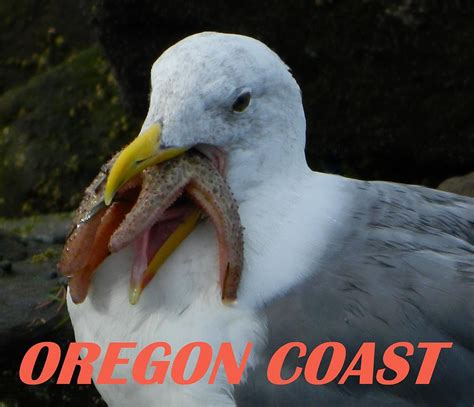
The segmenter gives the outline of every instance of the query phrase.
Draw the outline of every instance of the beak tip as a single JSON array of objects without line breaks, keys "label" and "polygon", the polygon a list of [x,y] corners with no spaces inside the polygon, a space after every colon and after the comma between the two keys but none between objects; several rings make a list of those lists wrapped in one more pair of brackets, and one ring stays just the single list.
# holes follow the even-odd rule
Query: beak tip
[{"label": "beak tip", "polygon": [[109,176],[106,183],[103,197],[104,202],[106,206],[109,206],[112,202],[118,189],[119,189],[120,185],[117,188],[117,183],[113,176],[111,179],[110,174]]},{"label": "beak tip", "polygon": [[229,298],[225,297],[226,298],[222,298],[222,303],[226,306],[231,306],[237,303],[237,299],[234,297]]},{"label": "beak tip", "polygon": [[138,287],[130,287],[129,294],[129,301],[131,305],[135,305],[138,303],[141,293],[142,290]]},{"label": "beak tip", "polygon": [[104,202],[106,206],[109,206],[113,198],[114,197],[109,194],[104,194]]}]

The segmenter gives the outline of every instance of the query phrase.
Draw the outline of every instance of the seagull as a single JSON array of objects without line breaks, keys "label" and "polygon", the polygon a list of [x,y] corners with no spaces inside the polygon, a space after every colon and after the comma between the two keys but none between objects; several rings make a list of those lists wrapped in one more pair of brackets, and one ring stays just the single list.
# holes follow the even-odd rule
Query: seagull
[{"label": "seagull", "polygon": [[[149,110],[139,136],[119,154],[108,174],[104,194],[105,205],[112,203],[120,187],[146,168],[171,160],[191,149],[219,152],[225,179],[238,207],[243,236],[243,264],[238,290],[232,301],[224,301],[219,280],[219,247],[212,221],[200,220],[162,264],[159,272],[130,304],[128,294],[134,255],[133,244],[117,248],[95,271],[86,297],[78,304],[68,295],[67,304],[77,341],[98,343],[104,350],[110,342],[137,342],[137,349],[125,349],[120,355],[134,361],[140,348],[157,341],[168,342],[173,350],[195,341],[207,342],[216,350],[224,342],[230,342],[236,355],[241,357],[248,342],[253,344],[242,383],[230,385],[221,371],[213,385],[204,380],[183,387],[167,377],[162,385],[141,385],[134,382],[130,364],[117,364],[113,376],[127,378],[127,385],[95,384],[109,406],[310,406],[399,406],[470,405],[474,402],[474,199],[413,185],[363,181],[312,171],[305,161],[305,117],[300,89],[289,69],[276,53],[258,40],[240,35],[206,32],[187,37],[164,52],[152,66]],[[266,371],[271,355],[284,344],[296,341],[305,343],[310,349],[323,342],[336,341],[344,344],[349,360],[364,342],[376,342],[375,369],[383,366],[380,352],[394,342],[452,342],[454,347],[442,355],[430,385],[415,385],[412,376],[395,386],[360,385],[356,380],[319,386],[309,384],[302,378],[283,387],[268,382]],[[282,370],[289,375],[305,361],[290,353]],[[416,353],[409,364],[418,365],[424,355]],[[101,353],[97,366],[104,360]]]}]

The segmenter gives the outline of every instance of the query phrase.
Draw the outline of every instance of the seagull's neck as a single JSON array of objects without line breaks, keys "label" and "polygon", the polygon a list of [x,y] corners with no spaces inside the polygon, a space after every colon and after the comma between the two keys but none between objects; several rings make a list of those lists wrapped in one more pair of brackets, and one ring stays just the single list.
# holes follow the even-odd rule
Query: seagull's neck
[{"label": "seagull's neck", "polygon": [[[278,135],[285,134],[285,131],[276,134],[266,134],[255,136],[255,140],[240,140],[227,151],[228,158],[226,179],[239,205],[250,200],[254,200],[269,187],[281,183],[281,179],[292,180],[297,183],[311,172],[306,163],[304,152],[304,146],[294,141],[296,137],[284,142],[278,139]],[[277,138],[276,142],[267,143],[273,139]]]},{"label": "seagull's neck", "polygon": [[307,166],[302,149],[300,153],[277,155],[271,150],[268,158],[265,151],[254,150],[246,153],[245,162],[232,167],[232,160],[227,180],[239,204],[239,211],[244,229],[244,255],[245,263],[238,297],[240,302],[253,308],[284,292],[297,283],[310,273],[317,272],[328,244],[343,221],[343,207],[347,201],[345,189],[346,179],[335,176],[313,172]]}]

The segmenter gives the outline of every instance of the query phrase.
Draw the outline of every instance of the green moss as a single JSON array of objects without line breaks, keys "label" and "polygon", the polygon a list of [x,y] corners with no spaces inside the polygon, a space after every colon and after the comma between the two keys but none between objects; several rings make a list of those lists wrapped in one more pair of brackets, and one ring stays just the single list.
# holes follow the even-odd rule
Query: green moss
[{"label": "green moss", "polygon": [[38,253],[32,256],[30,260],[32,264],[37,264],[46,262],[55,259],[57,259],[59,255],[59,251],[53,248],[49,248],[44,251],[40,253]]},{"label": "green moss", "polygon": [[18,218],[12,218],[0,217],[0,231],[22,238],[29,238],[36,233],[44,233],[44,230],[49,230],[48,225],[53,225],[66,222],[69,223],[72,217],[72,212],[65,212],[63,213],[58,213],[46,215],[31,216]]},{"label": "green moss", "polygon": [[29,235],[36,225],[37,221],[37,217],[32,217],[26,218],[20,222],[15,222],[15,220],[10,218],[0,217],[0,230],[4,230],[10,233],[19,237],[25,238]]},{"label": "green moss", "polygon": [[71,52],[88,46],[92,41],[91,31],[84,27],[86,23],[86,19],[79,10],[78,1],[64,0],[59,3],[52,0],[43,0],[39,2],[35,0],[1,0],[0,5],[0,31],[2,35],[0,39],[0,46],[2,53],[0,60],[0,93],[24,82],[28,79],[64,61]]},{"label": "green moss", "polygon": [[28,237],[31,233],[43,220],[40,216],[31,216],[19,219],[0,217],[0,230],[4,230],[11,234],[15,235],[19,237],[24,238]]},{"label": "green moss", "polygon": [[99,48],[95,46],[74,54],[63,63],[29,80],[25,85],[14,88],[0,96],[0,198],[0,215],[7,216],[29,215],[37,213],[54,212],[73,209],[78,203],[83,191],[105,160],[121,147],[125,141],[131,139],[138,130],[137,122],[129,119],[118,101],[118,90],[109,68]]}]

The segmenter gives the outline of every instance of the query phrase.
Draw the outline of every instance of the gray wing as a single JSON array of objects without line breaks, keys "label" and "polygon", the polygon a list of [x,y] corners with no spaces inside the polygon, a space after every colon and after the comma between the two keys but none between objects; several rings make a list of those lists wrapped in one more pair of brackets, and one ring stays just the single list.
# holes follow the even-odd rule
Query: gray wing
[{"label": "gray wing", "polygon": [[[262,365],[250,373],[248,382],[236,388],[235,395],[239,406],[286,406],[290,405],[347,406],[424,406],[447,405],[472,406],[474,402],[474,199],[420,187],[378,182],[354,182],[354,211],[341,239],[332,245],[323,262],[311,277],[279,298],[266,305],[262,311],[267,319],[269,330],[269,341]],[[330,384],[322,386],[311,386],[302,379],[288,386],[271,386],[266,379],[266,368],[270,355],[283,344],[292,341],[303,341],[310,350],[321,342],[332,341],[342,342],[347,348],[346,367],[362,343],[373,340],[376,344],[376,369],[382,367],[382,351],[393,342],[408,341],[412,343],[440,341],[454,343],[453,348],[441,354],[430,385],[413,385],[425,351],[419,350],[410,358],[411,372],[404,382],[394,386],[358,385],[355,380],[344,385]],[[295,356],[284,365],[289,377],[297,365],[304,365]]]}]

